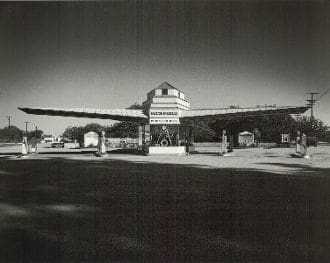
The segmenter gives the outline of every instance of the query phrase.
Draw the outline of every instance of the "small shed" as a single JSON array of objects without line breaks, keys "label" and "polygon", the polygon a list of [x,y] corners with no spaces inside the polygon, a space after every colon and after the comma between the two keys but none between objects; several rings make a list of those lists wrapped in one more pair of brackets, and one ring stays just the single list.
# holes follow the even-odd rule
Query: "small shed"
[{"label": "small shed", "polygon": [[98,145],[99,136],[98,135],[96,132],[91,131],[89,132],[84,134],[84,147],[97,147]]},{"label": "small shed", "polygon": [[252,145],[253,143],[254,145],[254,134],[250,132],[246,131],[239,133],[238,138],[238,140],[239,146],[243,146],[247,147]]},{"label": "small shed", "polygon": [[43,135],[42,137],[44,142],[47,143],[52,143],[56,140],[55,139],[52,135]]}]

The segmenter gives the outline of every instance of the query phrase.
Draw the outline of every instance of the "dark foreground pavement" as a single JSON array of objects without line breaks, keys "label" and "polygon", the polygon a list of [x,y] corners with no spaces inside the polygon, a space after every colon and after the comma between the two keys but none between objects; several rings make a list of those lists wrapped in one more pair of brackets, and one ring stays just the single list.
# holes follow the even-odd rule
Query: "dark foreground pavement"
[{"label": "dark foreground pavement", "polygon": [[89,161],[55,158],[57,159],[31,160],[0,159],[0,262],[45,262],[49,261],[66,262],[208,262],[330,262],[330,170],[305,167],[298,167],[303,170],[296,174],[282,174],[259,170],[231,169],[214,169],[185,165],[138,163],[115,160]]}]

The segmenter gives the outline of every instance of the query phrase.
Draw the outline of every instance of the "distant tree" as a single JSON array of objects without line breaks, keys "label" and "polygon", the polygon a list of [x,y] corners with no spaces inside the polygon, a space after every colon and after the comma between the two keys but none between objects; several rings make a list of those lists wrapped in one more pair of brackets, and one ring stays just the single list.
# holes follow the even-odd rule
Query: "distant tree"
[{"label": "distant tree", "polygon": [[[123,121],[121,122],[115,123],[115,124],[105,129],[107,138],[108,137],[119,138],[129,137],[133,138],[137,138],[138,136],[138,124],[134,122],[127,121]],[[144,107],[140,104],[136,102],[133,104],[126,108],[129,109],[144,109]]]},{"label": "distant tree", "polygon": [[329,127],[325,125],[322,121],[317,119],[313,117],[312,118],[304,116],[304,117],[299,118],[297,121],[297,129],[304,133],[308,136],[315,136],[321,141],[325,141],[327,137],[327,133],[329,129]]},{"label": "distant tree", "polygon": [[98,133],[100,136],[101,134],[103,129],[104,131],[105,127],[99,124],[95,123],[91,123],[86,125],[85,124],[84,129],[85,133],[92,131]]},{"label": "distant tree", "polygon": [[76,141],[82,144],[84,140],[85,128],[83,126],[77,127],[78,126],[73,127],[69,126],[71,127],[67,127],[62,135],[63,137],[72,141]]},{"label": "distant tree", "polygon": [[144,109],[144,107],[140,104],[136,102],[135,103],[131,105],[128,107],[126,108],[129,109]]},{"label": "distant tree", "polygon": [[106,130],[106,134],[108,137],[119,138],[129,137],[133,138],[137,138],[138,136],[138,124],[133,122],[123,121],[125,122],[119,122],[110,127]]},{"label": "distant tree", "polygon": [[228,135],[234,135],[235,142],[237,143],[238,133],[245,131],[255,132],[258,129],[258,136],[261,142],[274,142],[279,143],[281,140],[281,133],[290,133],[293,139],[298,130],[305,133],[308,136],[316,136],[320,140],[325,140],[326,134],[328,127],[321,121],[314,118],[302,117],[296,120],[290,115],[273,115],[263,115],[251,117],[244,117],[233,120],[222,120],[211,123],[210,126],[216,133],[216,138],[220,138],[222,129],[226,129]]},{"label": "distant tree", "polygon": [[124,121],[125,122],[118,122],[111,126],[103,126],[99,124],[95,123],[91,123],[84,126],[76,127],[78,126],[72,127],[67,127],[62,135],[63,137],[73,141],[76,141],[83,145],[84,139],[84,134],[88,132],[93,131],[100,135],[104,130],[107,137],[113,137],[120,138],[129,137],[136,138],[138,135],[138,124],[136,123]]},{"label": "distant tree", "polygon": [[6,127],[2,129],[0,129],[0,141],[3,142],[21,142],[23,138],[23,131],[21,130],[15,126],[11,126],[10,128],[8,127]]},{"label": "distant tree", "polygon": [[217,134],[214,129],[213,130],[210,126],[210,122],[208,121],[196,120],[193,126],[194,126],[194,141],[197,142],[211,142],[218,141]]},{"label": "distant tree", "polygon": [[78,140],[78,127],[73,127],[69,126],[71,127],[67,127],[62,135],[63,137],[73,141],[76,140]]},{"label": "distant tree", "polygon": [[326,142],[330,142],[330,132],[329,128],[326,132],[324,140]]},{"label": "distant tree", "polygon": [[43,134],[43,131],[41,130],[36,130],[28,132],[27,136],[28,140],[29,140],[34,137],[34,138],[38,139],[42,139],[41,138]]}]

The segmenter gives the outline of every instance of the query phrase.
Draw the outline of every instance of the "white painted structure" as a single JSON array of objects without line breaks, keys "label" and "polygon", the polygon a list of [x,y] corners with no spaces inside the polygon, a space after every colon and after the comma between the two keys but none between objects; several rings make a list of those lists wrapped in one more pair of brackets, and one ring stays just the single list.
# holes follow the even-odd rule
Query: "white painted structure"
[{"label": "white painted structure", "polygon": [[175,154],[182,155],[186,153],[185,146],[173,146],[165,147],[153,146],[149,146],[148,149],[148,154],[153,155],[171,154]]},{"label": "white painted structure", "polygon": [[55,139],[53,135],[44,135],[43,134],[42,139],[43,137],[42,142],[48,143],[52,143],[56,140]]},{"label": "white painted structure", "polygon": [[97,147],[98,145],[99,137],[97,133],[92,131],[89,132],[85,134],[84,135],[84,147]]},{"label": "white painted structure", "polygon": [[240,146],[247,146],[247,147],[251,146],[254,142],[254,134],[250,132],[246,131],[239,133],[238,138],[238,142]]}]

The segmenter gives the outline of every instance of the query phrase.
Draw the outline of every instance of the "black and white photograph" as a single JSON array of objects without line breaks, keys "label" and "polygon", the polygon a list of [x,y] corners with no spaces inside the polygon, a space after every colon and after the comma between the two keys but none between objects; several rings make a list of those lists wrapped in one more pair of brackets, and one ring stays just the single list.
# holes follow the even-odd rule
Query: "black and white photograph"
[{"label": "black and white photograph", "polygon": [[179,262],[330,262],[330,0],[114,0],[110,1],[0,1],[0,262]]}]

